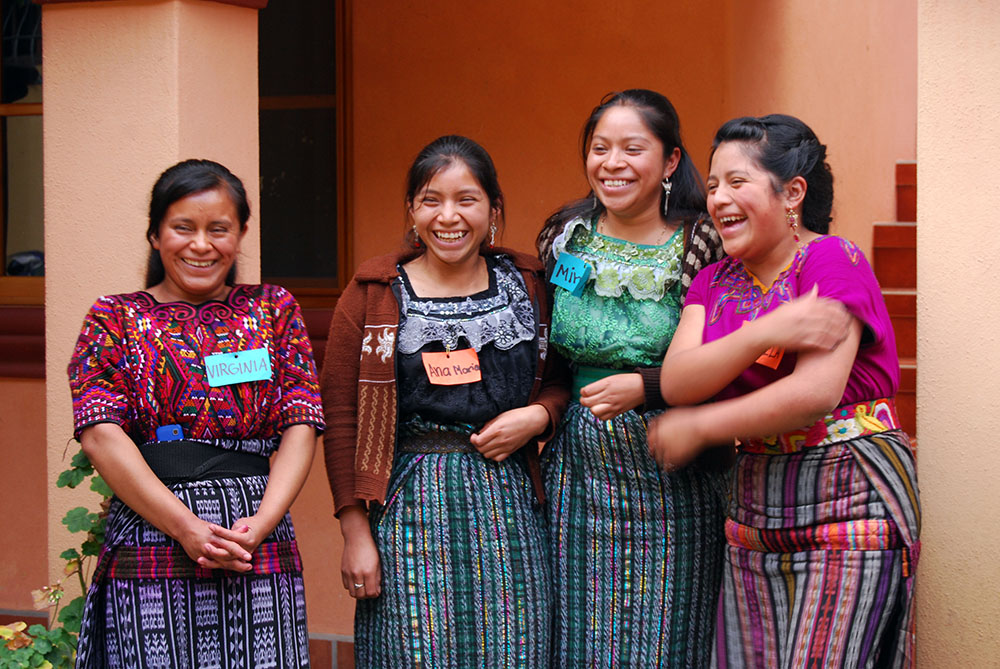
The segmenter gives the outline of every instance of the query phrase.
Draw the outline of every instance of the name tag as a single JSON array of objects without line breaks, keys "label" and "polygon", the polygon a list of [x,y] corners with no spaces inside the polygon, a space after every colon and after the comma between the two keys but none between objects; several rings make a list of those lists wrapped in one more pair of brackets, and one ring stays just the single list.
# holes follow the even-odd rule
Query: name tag
[{"label": "name tag", "polygon": [[552,274],[551,281],[554,285],[561,287],[577,297],[581,296],[591,269],[589,265],[582,260],[564,251],[560,256]]},{"label": "name tag", "polygon": [[265,380],[273,377],[267,348],[261,348],[231,353],[216,354],[205,357],[205,367],[210,387],[218,387],[252,381]]},{"label": "name tag", "polygon": [[434,385],[459,385],[481,381],[481,373],[477,352],[470,348],[455,351],[435,353],[427,352],[422,353],[422,360],[429,382]]},{"label": "name tag", "polygon": [[782,360],[785,349],[780,347],[771,347],[756,359],[755,363],[763,365],[776,370]]}]

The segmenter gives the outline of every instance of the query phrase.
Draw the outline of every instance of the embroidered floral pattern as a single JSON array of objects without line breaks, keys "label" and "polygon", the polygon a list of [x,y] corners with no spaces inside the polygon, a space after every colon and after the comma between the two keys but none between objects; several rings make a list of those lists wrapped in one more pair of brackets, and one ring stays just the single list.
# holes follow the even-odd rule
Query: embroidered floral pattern
[{"label": "embroidered floral pattern", "polygon": [[579,298],[561,288],[556,289],[551,342],[561,354],[575,364],[605,367],[616,369],[659,365],[678,324],[681,307],[680,259],[683,247],[683,236],[679,230],[664,246],[642,246],[591,233],[589,224],[579,218],[567,223],[570,238],[559,235],[553,243],[560,253],[564,250],[592,265],[592,274]]},{"label": "embroidered floral pattern", "polygon": [[[736,302],[735,314],[748,314],[747,320],[753,320],[762,312],[768,310],[775,301],[782,303],[789,302],[794,296],[791,289],[792,280],[797,276],[809,252],[810,246],[823,237],[819,237],[798,250],[789,266],[781,272],[765,292],[761,286],[749,273],[741,261],[732,257],[727,257],[719,264],[711,284],[712,288],[719,287],[724,289],[715,302],[708,316],[707,325],[715,324],[721,316],[725,305],[730,302]],[[844,239],[842,246],[850,259],[851,255],[847,245],[853,246],[856,254],[851,262],[856,264],[858,248]]]},{"label": "embroidered floral pattern", "polygon": [[861,434],[861,430],[858,425],[856,419],[851,419],[835,421],[828,429],[828,439],[831,443],[844,440],[851,439]]},{"label": "embroidered floral pattern", "polygon": [[681,259],[683,247],[683,234],[680,227],[665,244],[654,246],[637,244],[603,235],[592,230],[592,222],[580,217],[568,222],[563,230],[553,242],[552,253],[556,259],[563,252],[568,252],[586,262],[592,268],[588,282],[593,280],[595,294],[605,297],[620,297],[625,289],[637,300],[658,300],[681,279]]}]

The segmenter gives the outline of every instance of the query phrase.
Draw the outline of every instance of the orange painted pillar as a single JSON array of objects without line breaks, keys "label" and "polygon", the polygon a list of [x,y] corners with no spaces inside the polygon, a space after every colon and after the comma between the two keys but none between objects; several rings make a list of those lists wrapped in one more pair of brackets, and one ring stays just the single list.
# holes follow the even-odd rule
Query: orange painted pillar
[{"label": "orange painted pillar", "polygon": [[[196,0],[89,2],[43,2],[44,73],[43,102],[46,280],[46,401],[48,496],[48,572],[52,583],[61,577],[64,561],[57,556],[68,547],[79,545],[81,535],[70,535],[60,522],[67,509],[80,505],[96,508],[97,500],[89,491],[56,490],[54,482],[78,447],[72,439],[72,411],[65,370],[85,312],[98,295],[141,289],[148,247],[145,239],[149,194],[156,177],[167,167],[185,158],[209,158],[225,164],[245,181],[253,212],[258,211],[257,11],[251,7]],[[240,262],[240,281],[259,281],[259,241],[257,219],[252,215]]]}]

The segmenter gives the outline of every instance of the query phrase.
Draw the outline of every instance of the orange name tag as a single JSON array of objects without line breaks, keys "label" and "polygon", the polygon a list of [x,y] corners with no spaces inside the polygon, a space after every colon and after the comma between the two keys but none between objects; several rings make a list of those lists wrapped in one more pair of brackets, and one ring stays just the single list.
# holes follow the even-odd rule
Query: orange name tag
[{"label": "orange name tag", "polygon": [[771,347],[755,360],[756,363],[766,366],[772,369],[777,369],[783,357],[784,352],[784,348],[778,347]]},{"label": "orange name tag", "polygon": [[481,381],[481,372],[477,352],[470,348],[455,351],[435,353],[427,352],[422,353],[422,361],[430,383],[436,385],[458,385]]}]

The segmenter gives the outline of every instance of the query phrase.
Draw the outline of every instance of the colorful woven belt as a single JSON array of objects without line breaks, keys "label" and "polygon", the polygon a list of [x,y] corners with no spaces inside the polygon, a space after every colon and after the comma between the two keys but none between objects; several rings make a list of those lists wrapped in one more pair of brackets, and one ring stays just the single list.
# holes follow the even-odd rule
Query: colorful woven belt
[{"label": "colorful woven belt", "polygon": [[[147,578],[221,578],[231,573],[224,569],[211,569],[202,567],[192,560],[181,547],[173,545],[140,547],[122,546],[114,548],[111,556],[102,555],[103,566],[95,576],[97,582],[104,578],[142,579]],[[296,540],[261,543],[253,553],[251,574],[261,575],[283,573],[298,573],[302,571],[302,564]]]},{"label": "colorful woven belt", "polygon": [[795,528],[773,529],[759,529],[727,519],[725,529],[729,546],[764,552],[778,552],[787,553],[812,550],[888,550],[902,547],[903,543],[893,523],[886,519],[861,519]]},{"label": "colorful woven belt", "polygon": [[901,428],[893,398],[884,398],[872,401],[842,405],[813,424],[809,427],[759,439],[741,440],[740,450],[744,452],[764,454],[784,454],[796,452],[806,448],[831,444]]}]

